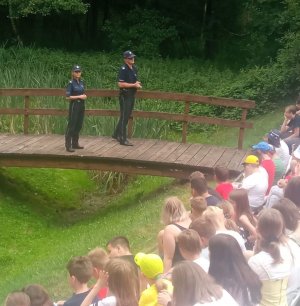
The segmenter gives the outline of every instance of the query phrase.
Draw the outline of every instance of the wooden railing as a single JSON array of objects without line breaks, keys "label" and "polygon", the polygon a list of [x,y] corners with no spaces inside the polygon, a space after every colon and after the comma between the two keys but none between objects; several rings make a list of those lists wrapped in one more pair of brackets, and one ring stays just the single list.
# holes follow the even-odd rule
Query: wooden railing
[{"label": "wooden railing", "polygon": [[[129,138],[132,134],[133,118],[152,118],[165,120],[182,122],[182,142],[185,143],[187,139],[188,124],[190,123],[218,125],[222,126],[239,128],[238,148],[242,150],[245,128],[252,128],[253,124],[246,121],[247,114],[248,110],[255,107],[255,102],[250,100],[233,99],[202,96],[191,94],[168,92],[160,92],[138,91],[136,97],[142,99],[157,99],[170,102],[185,102],[184,113],[169,113],[153,111],[141,111],[137,110],[133,112],[133,115],[128,125],[128,130]],[[7,89],[0,89],[0,97],[9,96],[20,96],[24,97],[24,108],[0,108],[0,115],[24,115],[24,125],[23,129],[25,134],[29,134],[29,116],[39,115],[54,116],[67,116],[67,109],[39,108],[30,108],[30,97],[60,96],[65,97],[65,89],[35,88],[29,88]],[[190,103],[205,104],[226,107],[232,107],[241,109],[242,111],[240,120],[235,120],[202,116],[190,114]],[[119,90],[91,89],[86,91],[87,97],[117,97],[119,94]],[[111,109],[86,109],[85,114],[93,116],[119,116],[119,111]]]}]

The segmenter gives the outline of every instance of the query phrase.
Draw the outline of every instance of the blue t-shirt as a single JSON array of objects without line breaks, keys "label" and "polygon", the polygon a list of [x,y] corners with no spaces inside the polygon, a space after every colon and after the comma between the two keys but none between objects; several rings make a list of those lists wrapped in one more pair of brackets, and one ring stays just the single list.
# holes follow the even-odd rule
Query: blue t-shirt
[{"label": "blue t-shirt", "polygon": [[80,306],[83,301],[89,293],[91,291],[89,290],[87,291],[82,293],[76,294],[74,293],[72,297],[65,301],[66,302],[62,305],[64,306]]}]

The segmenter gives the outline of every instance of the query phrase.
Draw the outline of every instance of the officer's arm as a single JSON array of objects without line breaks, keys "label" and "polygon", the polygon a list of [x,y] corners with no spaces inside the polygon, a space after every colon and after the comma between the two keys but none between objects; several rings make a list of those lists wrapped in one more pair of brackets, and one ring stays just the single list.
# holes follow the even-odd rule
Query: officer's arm
[{"label": "officer's arm", "polygon": [[138,81],[134,83],[127,83],[123,81],[119,81],[118,83],[118,87],[122,89],[125,88],[141,88],[141,85],[139,81]]},{"label": "officer's arm", "polygon": [[66,99],[71,100],[78,100],[79,99],[84,100],[88,97],[84,94],[76,96],[67,96]]},{"label": "officer's arm", "polygon": [[70,81],[66,89],[66,99],[69,100],[77,100],[79,99],[84,100],[88,97],[84,94],[83,94],[75,96],[72,95],[73,92],[72,81]]}]

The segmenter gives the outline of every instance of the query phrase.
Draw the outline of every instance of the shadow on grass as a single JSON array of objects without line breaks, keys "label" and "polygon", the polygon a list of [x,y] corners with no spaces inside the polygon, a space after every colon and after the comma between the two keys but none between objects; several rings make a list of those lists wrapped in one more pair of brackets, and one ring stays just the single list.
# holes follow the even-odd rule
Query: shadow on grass
[{"label": "shadow on grass", "polygon": [[72,207],[67,207],[63,199],[59,200],[49,197],[49,194],[43,193],[42,190],[36,188],[22,178],[12,177],[7,172],[0,169],[0,176],[1,186],[0,195],[11,198],[13,204],[18,205],[21,203],[44,220],[50,225],[62,227],[70,226],[78,222],[91,219],[96,218],[100,215],[104,216],[111,213],[129,210],[141,202],[149,200],[161,193],[165,191],[173,185],[179,182],[171,179],[165,183],[154,188],[143,188],[143,186],[134,187],[136,177],[134,176],[130,179],[130,183],[124,191],[116,195],[104,195],[100,192],[84,192],[76,204],[74,202]]}]

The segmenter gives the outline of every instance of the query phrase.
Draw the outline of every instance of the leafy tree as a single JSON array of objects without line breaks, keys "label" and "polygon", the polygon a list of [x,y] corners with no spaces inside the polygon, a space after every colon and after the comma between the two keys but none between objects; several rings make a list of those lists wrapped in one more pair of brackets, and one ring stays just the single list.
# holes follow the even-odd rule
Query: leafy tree
[{"label": "leafy tree", "polygon": [[115,50],[121,51],[127,49],[132,49],[136,52],[144,56],[151,57],[160,56],[160,47],[163,42],[177,38],[177,32],[174,26],[170,25],[170,20],[167,18],[162,16],[159,11],[153,10],[148,10],[137,8],[135,8],[120,18],[120,16],[116,16],[105,23],[104,29],[111,40],[112,48]]},{"label": "leafy tree", "polygon": [[73,13],[86,13],[89,5],[84,3],[80,0],[29,0],[25,1],[21,0],[0,0],[0,5],[8,7],[9,12],[9,16],[11,23],[13,31],[19,44],[21,45],[23,44],[17,28],[16,19],[22,17],[26,17],[30,15],[48,15],[53,12],[60,13],[64,11],[69,11]]}]

